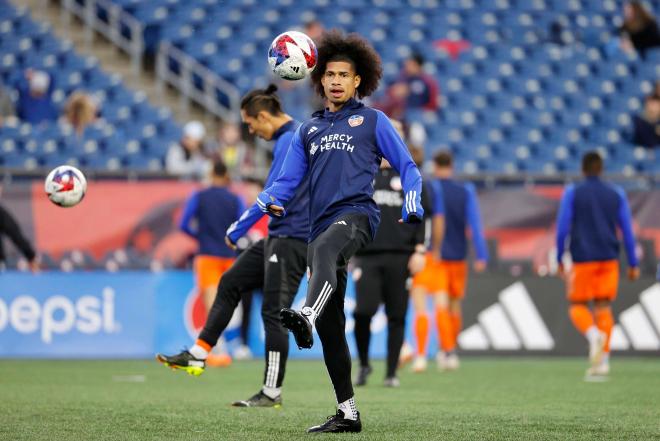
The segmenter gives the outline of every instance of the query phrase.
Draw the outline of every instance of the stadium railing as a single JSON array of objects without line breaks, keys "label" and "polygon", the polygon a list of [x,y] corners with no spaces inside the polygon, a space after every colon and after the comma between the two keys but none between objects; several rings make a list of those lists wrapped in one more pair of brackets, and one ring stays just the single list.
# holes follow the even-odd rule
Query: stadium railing
[{"label": "stadium railing", "polygon": [[215,115],[226,121],[237,122],[239,112],[240,96],[238,89],[218,75],[191,57],[167,42],[161,42],[156,58],[156,65],[157,87],[162,91],[165,83],[172,85],[181,92],[184,106],[187,105],[189,99],[194,101]]},{"label": "stadium railing", "polygon": [[[118,6],[104,0],[88,0],[82,5],[73,0],[62,0],[63,11],[70,13],[61,15],[65,22],[69,19],[71,13],[76,16],[86,25],[85,43],[91,45],[94,38],[94,31],[98,32],[125,52],[131,57],[134,75],[138,75],[141,69],[141,61],[144,50],[143,25],[129,14],[125,12]],[[101,11],[107,15],[107,22],[100,19],[98,15]],[[129,32],[121,32],[124,28]]]},{"label": "stadium railing", "polygon": [[[239,108],[240,92],[236,87],[183,52],[165,41],[159,45],[156,63],[156,73],[161,91],[164,83],[170,84],[182,93],[182,107],[186,109],[191,99],[209,112],[225,120],[237,121]],[[86,0],[82,6],[74,0],[62,0],[63,21],[66,23],[71,14],[77,16],[87,27],[86,44],[92,44],[95,30],[129,55],[136,75],[140,72],[145,51],[144,32],[144,25],[138,20],[119,6],[107,0]],[[173,68],[172,63],[177,67]]]}]

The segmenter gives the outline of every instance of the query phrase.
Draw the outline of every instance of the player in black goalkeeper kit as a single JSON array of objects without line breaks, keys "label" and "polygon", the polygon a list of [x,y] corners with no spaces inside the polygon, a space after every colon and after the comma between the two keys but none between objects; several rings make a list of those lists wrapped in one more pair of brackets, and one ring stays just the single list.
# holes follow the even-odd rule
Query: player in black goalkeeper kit
[{"label": "player in black goalkeeper kit", "polygon": [[[360,364],[355,386],[364,386],[372,369],[369,360],[369,347],[371,336],[371,320],[376,313],[380,304],[384,302],[387,319],[387,351],[386,374],[384,385],[388,387],[399,387],[399,381],[396,375],[400,351],[404,340],[405,326],[405,319],[408,307],[408,291],[406,287],[409,277],[422,270],[425,264],[425,255],[431,234],[431,219],[429,218],[423,223],[410,225],[398,223],[404,201],[401,195],[401,181],[399,176],[384,159],[375,181],[374,199],[378,205],[381,213],[381,222],[374,241],[356,253],[356,257],[353,261],[353,276],[356,287],[356,307],[354,312],[355,326],[354,332]],[[427,216],[433,215],[433,224],[443,226],[443,211],[442,206],[431,205],[429,194],[425,188],[422,194],[422,206],[434,208],[426,212]],[[393,121],[395,126],[400,123]]]},{"label": "player in black goalkeeper kit", "polygon": [[424,213],[421,204],[422,182],[421,176],[405,145],[387,117],[381,112],[365,106],[354,98],[368,96],[377,88],[382,72],[380,58],[366,40],[355,34],[346,37],[337,30],[324,34],[318,46],[318,64],[312,74],[312,82],[319,94],[325,97],[328,107],[303,123],[294,135],[279,177],[257,197],[257,205],[272,216],[286,216],[286,212],[296,207],[288,204],[300,182],[307,175],[310,187],[310,233],[307,256],[310,278],[305,305],[301,311],[283,309],[281,315],[283,325],[292,331],[299,347],[310,348],[313,344],[313,329],[315,325],[322,344],[325,363],[333,385],[338,405],[337,413],[321,425],[310,428],[308,432],[359,432],[362,426],[353,396],[350,355],[345,334],[344,296],[347,278],[346,264],[354,254],[373,239],[379,223],[379,210],[373,199],[373,180],[384,157],[400,172],[405,201],[402,210],[402,222],[421,222]]}]

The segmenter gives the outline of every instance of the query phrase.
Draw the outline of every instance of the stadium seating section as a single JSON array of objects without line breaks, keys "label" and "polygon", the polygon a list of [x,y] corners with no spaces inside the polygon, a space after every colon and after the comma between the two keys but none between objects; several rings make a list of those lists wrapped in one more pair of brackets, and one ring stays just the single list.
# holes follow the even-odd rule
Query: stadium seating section
[{"label": "stadium seating section", "polygon": [[[608,172],[629,175],[660,173],[660,160],[644,149],[630,144],[631,116],[640,111],[643,99],[660,75],[660,51],[648,52],[646,59],[608,49],[621,13],[621,1],[608,0],[249,0],[229,2],[222,0],[112,0],[144,25],[145,50],[154,54],[160,41],[168,41],[244,91],[267,80],[266,48],[276,34],[316,18],[327,28],[338,27],[367,36],[383,58],[386,83],[396,79],[403,59],[415,51],[427,57],[427,66],[441,85],[442,109],[436,113],[411,116],[424,124],[428,135],[427,152],[443,147],[453,150],[460,170],[467,173],[538,174],[577,173],[582,152],[598,147],[607,158]],[[10,165],[27,160],[55,164],[64,152],[77,154],[79,161],[90,167],[126,166],[143,169],[159,165],[150,159],[162,159],[164,140],[171,139],[169,116],[150,108],[139,95],[132,95],[116,80],[102,73],[94,63],[79,57],[45,30],[15,10],[3,8],[1,48],[3,80],[20,66],[40,65],[58,74],[58,99],[79,86],[102,92],[106,98],[102,112],[114,128],[89,135],[91,143],[73,148],[66,142],[66,134],[57,134],[57,149],[50,143],[53,133],[40,134],[12,150],[13,133],[2,132],[4,152],[10,152],[4,161]],[[437,41],[469,41],[470,48],[454,58],[438,48]],[[550,31],[554,22],[562,25],[564,31],[559,38]],[[648,2],[656,14],[660,11],[660,1]],[[171,61],[169,68],[179,68]]]},{"label": "stadium seating section", "polygon": [[179,140],[180,128],[173,120],[168,110],[155,108],[146,101],[144,94],[127,89],[118,77],[109,75],[100,69],[95,59],[82,57],[75,53],[70,43],[58,39],[50,30],[48,26],[32,20],[26,10],[13,7],[7,0],[0,0],[0,71],[1,83],[10,88],[20,80],[27,68],[39,69],[49,72],[54,82],[53,100],[60,110],[71,92],[81,90],[93,95],[100,100],[101,121],[87,129],[82,137],[75,136],[67,125],[55,123],[33,127],[26,123],[4,125],[0,130],[0,166],[27,170],[69,163],[89,169],[112,170],[162,170],[165,153],[170,143]]},{"label": "stadium seating section", "polygon": [[[385,63],[385,79],[390,82],[397,76],[402,59],[413,52],[424,53],[441,86],[444,108],[435,115],[419,116],[429,133],[428,152],[440,147],[450,148],[456,155],[459,166],[465,173],[479,172],[553,174],[557,172],[576,173],[580,155],[588,149],[599,148],[608,158],[609,172],[628,174],[660,172],[660,161],[649,161],[647,150],[629,145],[631,115],[640,111],[643,96],[651,90],[652,82],[660,77],[660,52],[650,53],[646,60],[620,53],[608,56],[605,46],[616,33],[616,20],[621,14],[621,2],[610,0],[339,0],[280,0],[227,2],[218,0],[113,0],[144,24],[147,47],[153,52],[160,40],[169,41],[244,91],[266,80],[265,51],[274,35],[313,19],[319,19],[326,28],[337,27],[364,35],[372,41]],[[442,39],[467,40],[472,47],[454,60],[432,44]],[[564,45],[552,44],[550,29],[554,21],[564,25]],[[658,0],[651,3],[656,14],[660,8]]]}]

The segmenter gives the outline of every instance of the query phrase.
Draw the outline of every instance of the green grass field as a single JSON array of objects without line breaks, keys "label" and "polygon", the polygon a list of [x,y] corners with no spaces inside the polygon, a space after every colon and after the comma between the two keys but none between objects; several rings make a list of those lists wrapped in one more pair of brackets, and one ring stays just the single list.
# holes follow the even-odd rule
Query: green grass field
[{"label": "green grass field", "polygon": [[[305,432],[306,427],[319,423],[334,411],[332,390],[323,363],[316,361],[294,361],[289,364],[282,409],[237,409],[227,405],[233,400],[246,398],[259,389],[262,365],[260,361],[235,363],[231,368],[208,370],[199,378],[172,371],[152,361],[35,361],[1,360],[0,365],[0,440],[285,440],[310,438]],[[356,399],[363,418],[363,432],[359,434],[325,435],[329,437],[372,440],[396,439],[491,440],[499,439],[546,440],[660,439],[660,359],[614,359],[612,379],[606,383],[585,383],[582,378],[586,362],[580,359],[510,359],[464,359],[461,371],[442,374],[433,369],[423,374],[401,373],[401,389],[387,389],[382,386],[382,362],[378,361],[369,385],[356,391]]]}]

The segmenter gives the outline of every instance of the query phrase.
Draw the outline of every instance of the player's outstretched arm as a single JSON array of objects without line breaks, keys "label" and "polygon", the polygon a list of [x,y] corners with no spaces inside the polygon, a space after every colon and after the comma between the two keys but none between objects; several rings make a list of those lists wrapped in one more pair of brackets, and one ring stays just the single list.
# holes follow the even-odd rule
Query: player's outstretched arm
[{"label": "player's outstretched arm", "polygon": [[[259,205],[256,203],[251,207],[242,213],[237,221],[230,226],[226,233],[226,241],[228,245],[234,247],[239,239],[245,235],[264,215]],[[278,139],[273,151],[274,156],[264,188],[269,188],[273,183],[282,170],[286,155],[294,134],[293,132],[286,132]]]},{"label": "player's outstretched arm", "polygon": [[559,211],[557,214],[557,238],[556,242],[557,252],[557,263],[558,273],[560,277],[564,277],[564,265],[562,262],[562,258],[564,255],[564,250],[566,247],[566,239],[571,231],[571,224],[573,221],[573,200],[575,188],[573,185],[569,185],[564,192],[559,203]]},{"label": "player's outstretched arm", "polygon": [[281,171],[272,184],[261,193],[257,199],[257,205],[261,211],[275,217],[283,217],[286,213],[284,207],[286,203],[290,200],[298,186],[305,176],[307,172],[308,164],[308,160],[300,134],[300,127],[295,133],[288,148]]},{"label": "player's outstretched arm", "polygon": [[488,250],[486,244],[477,196],[475,187],[469,182],[466,186],[468,196],[466,210],[467,211],[466,216],[469,224],[476,253],[475,269],[478,271],[483,271],[488,260]]},{"label": "player's outstretched arm", "polygon": [[404,191],[404,204],[402,208],[402,222],[415,223],[422,222],[424,214],[424,210],[421,203],[422,185],[422,180],[421,175],[408,150],[405,144],[385,114],[377,110],[377,119],[375,132],[377,143],[383,155],[400,174]]},{"label": "player's outstretched arm", "polygon": [[632,215],[625,192],[619,188],[618,192],[620,200],[618,214],[618,219],[619,227],[621,230],[629,266],[628,277],[629,279],[634,280],[639,277],[639,264],[635,250],[635,240],[632,225]]},{"label": "player's outstretched arm", "polygon": [[198,192],[194,192],[191,196],[186,202],[183,212],[182,216],[179,223],[179,229],[183,232],[192,237],[195,238],[197,237],[197,233],[193,229],[191,223],[192,219],[195,217],[199,203],[199,196]]}]

